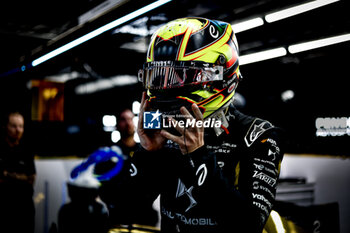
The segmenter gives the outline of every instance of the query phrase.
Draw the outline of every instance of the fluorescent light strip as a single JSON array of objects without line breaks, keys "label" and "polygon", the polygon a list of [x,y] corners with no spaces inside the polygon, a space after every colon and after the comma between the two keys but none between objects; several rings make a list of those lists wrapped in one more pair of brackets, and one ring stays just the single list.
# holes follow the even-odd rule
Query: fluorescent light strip
[{"label": "fluorescent light strip", "polygon": [[257,27],[262,26],[264,23],[263,19],[259,17],[255,18],[241,22],[240,23],[232,24],[233,31],[237,34],[237,33],[251,29]]},{"label": "fluorescent light strip", "polygon": [[155,2],[139,9],[122,17],[107,24],[89,33],[70,42],[36,59],[32,62],[32,66],[36,66],[52,58],[85,42],[111,29],[120,25],[141,15],[145,13],[163,5],[173,0],[159,0]]},{"label": "fluorescent light strip", "polygon": [[265,15],[265,20],[269,23],[284,19],[292,16],[306,12],[335,2],[341,1],[339,0],[316,0],[311,2],[310,2],[293,7],[269,14]]},{"label": "fluorescent light strip", "polygon": [[239,64],[242,65],[257,62],[274,58],[284,56],[287,54],[287,50],[285,48],[281,47],[278,48],[255,53],[250,54],[246,55],[240,56],[239,60]]},{"label": "fluorescent light strip", "polygon": [[[341,0],[316,0],[311,2],[289,8],[269,14],[265,15],[265,20],[269,23],[270,23],[286,18],[299,14],[324,6],[332,3],[340,1]],[[237,33],[258,27],[263,25],[264,23],[263,19],[261,17],[257,17],[252,19],[244,21],[234,24],[232,24],[232,27],[235,33]]]},{"label": "fluorescent light strip", "polygon": [[349,41],[350,41],[350,34],[343,34],[345,35],[336,36],[318,40],[292,45],[288,47],[288,51],[293,54],[322,47],[344,42]]}]

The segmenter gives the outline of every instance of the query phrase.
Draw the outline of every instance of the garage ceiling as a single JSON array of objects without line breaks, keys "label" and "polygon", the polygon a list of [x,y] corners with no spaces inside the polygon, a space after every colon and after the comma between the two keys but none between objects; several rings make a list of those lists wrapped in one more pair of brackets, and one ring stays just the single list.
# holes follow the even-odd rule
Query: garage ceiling
[{"label": "garage ceiling", "polygon": [[[65,0],[45,1],[39,0],[37,1],[7,1],[2,5],[3,12],[0,17],[1,59],[2,65],[0,71],[3,73],[42,54],[49,51],[62,44],[121,16],[153,1],[117,0],[81,0],[71,1]],[[350,18],[348,13],[349,5],[344,1],[339,1],[309,12],[273,23],[266,23],[261,27],[237,34],[242,55],[279,46],[285,46],[295,43],[349,33]],[[258,1],[248,0],[225,1],[221,0],[214,1],[210,0],[199,1],[195,0],[175,0],[143,16],[148,16],[141,24],[132,26],[140,29],[141,26],[151,28],[172,19],[185,16],[199,16],[217,19],[233,23],[252,18],[257,16],[262,17],[268,13],[310,1],[300,0],[289,0],[285,1],[271,0],[262,0]],[[100,50],[120,47],[124,43],[133,42],[141,37],[132,33],[120,33],[112,34],[113,30],[102,36],[107,43],[98,43],[102,40],[97,39],[97,43],[90,42],[87,46],[91,50],[96,49]],[[309,56],[319,56],[319,51],[309,52]],[[62,66],[72,65],[68,63]]]}]

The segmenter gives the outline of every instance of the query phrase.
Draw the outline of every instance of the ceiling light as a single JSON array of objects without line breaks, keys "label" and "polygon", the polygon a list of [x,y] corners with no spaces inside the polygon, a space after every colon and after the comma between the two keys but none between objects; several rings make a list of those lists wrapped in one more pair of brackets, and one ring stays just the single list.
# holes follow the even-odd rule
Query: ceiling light
[{"label": "ceiling light", "polygon": [[284,56],[287,54],[287,50],[285,48],[281,47],[264,51],[240,56],[239,60],[239,64],[242,65],[257,62],[261,61],[278,57]]},{"label": "ceiling light", "polygon": [[343,34],[345,35],[336,36],[323,39],[316,40],[308,42],[292,45],[288,47],[288,51],[293,54],[296,53],[314,49],[331,45],[348,41],[350,41],[350,34]]},{"label": "ceiling light", "polygon": [[270,23],[273,22],[280,20],[299,14],[318,8],[332,3],[340,1],[341,0],[316,0],[310,2],[292,7],[266,15],[265,20]]},{"label": "ceiling light", "polygon": [[294,91],[292,90],[287,90],[281,93],[281,98],[283,102],[287,102],[293,99],[295,95]]},{"label": "ceiling light", "polygon": [[232,24],[233,31],[236,33],[237,33],[251,29],[257,27],[262,26],[264,23],[263,19],[259,17],[244,21],[234,24]]},{"label": "ceiling light", "polygon": [[138,115],[140,111],[140,107],[141,105],[139,101],[134,101],[132,104],[132,112],[137,115]]},{"label": "ceiling light", "polygon": [[159,0],[155,2],[139,9],[122,17],[111,22],[91,32],[72,41],[46,54],[33,61],[32,62],[32,66],[36,66],[52,58],[85,42],[111,29],[120,25],[141,15],[145,13],[163,5],[171,1],[172,0]]},{"label": "ceiling light", "polygon": [[121,136],[119,131],[116,130],[111,133],[111,138],[112,142],[116,143],[117,142],[121,139]]},{"label": "ceiling light", "polygon": [[113,115],[104,115],[102,119],[103,125],[106,126],[110,126],[115,127],[117,122],[117,120],[115,116]]}]

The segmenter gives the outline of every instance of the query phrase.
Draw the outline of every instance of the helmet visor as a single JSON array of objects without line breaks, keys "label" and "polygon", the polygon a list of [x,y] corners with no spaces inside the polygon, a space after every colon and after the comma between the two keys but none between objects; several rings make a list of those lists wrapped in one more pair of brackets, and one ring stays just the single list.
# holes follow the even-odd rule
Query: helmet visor
[{"label": "helmet visor", "polygon": [[144,64],[143,69],[139,71],[138,78],[142,82],[145,89],[164,89],[182,87],[186,85],[197,84],[205,82],[218,81],[223,80],[223,67],[214,64],[201,62],[195,62],[187,61],[189,62],[160,61],[155,62],[149,62]]}]

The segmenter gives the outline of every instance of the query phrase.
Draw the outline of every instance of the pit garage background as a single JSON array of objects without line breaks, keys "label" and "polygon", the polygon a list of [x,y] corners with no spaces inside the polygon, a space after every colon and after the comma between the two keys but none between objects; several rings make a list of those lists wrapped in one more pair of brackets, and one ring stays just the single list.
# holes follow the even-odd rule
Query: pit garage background
[{"label": "pit garage background", "polygon": [[[349,76],[350,29],[349,0],[285,0],[241,0],[231,1],[191,0],[155,1],[120,0],[34,1],[21,2],[8,0],[1,3],[4,12],[0,16],[0,100],[1,114],[14,108],[23,112],[26,118],[26,137],[35,148],[38,177],[35,188],[35,199],[37,210],[37,233],[46,233],[52,223],[57,222],[57,209],[68,200],[65,185],[72,168],[100,146],[117,141],[118,137],[113,124],[106,125],[103,120],[105,116],[116,116],[121,109],[128,107],[136,109],[143,89],[137,81],[137,72],[142,66],[150,37],[156,28],[175,18],[190,16],[206,17],[230,22],[235,30],[240,49],[242,80],[237,90],[236,104],[242,111],[268,120],[284,129],[288,136],[286,153],[281,173],[282,178],[300,180],[305,184],[304,199],[303,205],[313,204],[338,203],[340,233],[350,232],[349,186],[350,169],[349,162],[350,111],[348,105],[350,99],[348,82]],[[158,7],[142,12],[74,47],[38,64],[37,59],[70,43],[97,29],[140,10],[156,2]]]}]

